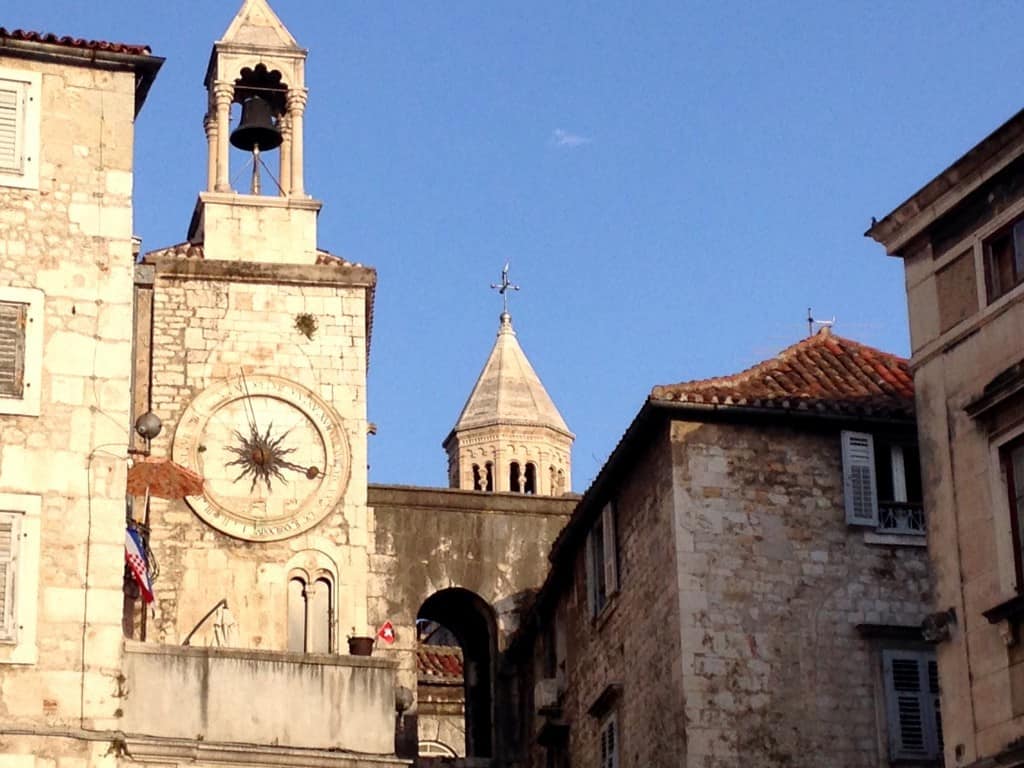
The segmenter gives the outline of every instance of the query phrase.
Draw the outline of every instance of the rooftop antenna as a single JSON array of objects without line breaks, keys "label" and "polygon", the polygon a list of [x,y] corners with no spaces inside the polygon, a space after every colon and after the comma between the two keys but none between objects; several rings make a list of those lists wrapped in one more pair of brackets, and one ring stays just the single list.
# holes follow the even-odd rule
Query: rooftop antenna
[{"label": "rooftop antenna", "polygon": [[507,261],[501,273],[501,284],[491,284],[491,288],[497,290],[502,295],[503,301],[503,317],[508,316],[508,291],[512,290],[516,291],[520,291],[520,286],[511,283],[509,277],[509,269],[510,265]]},{"label": "rooftop antenna", "polygon": [[815,326],[819,326],[819,328],[830,328],[835,325],[836,320],[835,316],[828,320],[818,320],[813,317],[812,310],[809,306],[807,312],[808,336],[813,336],[815,333]]}]

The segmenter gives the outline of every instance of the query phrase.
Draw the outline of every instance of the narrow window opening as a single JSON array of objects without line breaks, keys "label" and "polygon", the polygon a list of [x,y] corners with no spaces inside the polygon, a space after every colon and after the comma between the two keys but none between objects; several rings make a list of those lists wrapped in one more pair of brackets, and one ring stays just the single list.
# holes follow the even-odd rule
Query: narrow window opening
[{"label": "narrow window opening", "polygon": [[527,494],[536,494],[536,466],[532,463],[527,463],[525,469],[525,481],[523,491]]},{"label": "narrow window opening", "polygon": [[510,465],[510,473],[509,488],[511,492],[515,492],[517,493],[522,491],[521,484],[521,472],[519,462],[512,462]]},{"label": "narrow window opening", "polygon": [[473,490],[479,491],[484,490],[484,480],[482,475],[480,466],[477,464],[472,464],[473,482]]},{"label": "narrow window opening", "polygon": [[307,653],[331,653],[334,647],[333,583],[326,577],[321,577],[309,584],[303,577],[294,577],[288,581],[287,608],[287,649],[294,652]]},{"label": "narrow window opening", "polygon": [[486,472],[486,485],[485,490],[489,492],[493,492],[494,488],[493,466],[492,462],[487,462],[485,466]]}]

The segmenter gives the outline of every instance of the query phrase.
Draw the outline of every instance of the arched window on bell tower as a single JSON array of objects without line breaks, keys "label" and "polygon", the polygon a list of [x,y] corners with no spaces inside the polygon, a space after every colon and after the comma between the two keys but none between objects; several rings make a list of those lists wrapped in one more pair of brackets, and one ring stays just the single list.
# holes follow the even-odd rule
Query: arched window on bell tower
[{"label": "arched window on bell tower", "polygon": [[527,494],[537,494],[537,475],[536,466],[533,462],[526,463],[525,472],[525,480],[523,486],[523,492]]},{"label": "arched window on bell tower", "polygon": [[522,491],[521,484],[522,481],[521,470],[519,462],[514,461],[510,463],[509,478],[509,492],[518,493]]}]

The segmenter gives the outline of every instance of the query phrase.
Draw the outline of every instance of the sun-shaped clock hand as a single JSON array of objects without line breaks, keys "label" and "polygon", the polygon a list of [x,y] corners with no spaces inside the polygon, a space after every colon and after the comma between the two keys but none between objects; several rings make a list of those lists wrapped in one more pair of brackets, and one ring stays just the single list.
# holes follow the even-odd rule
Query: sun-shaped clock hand
[{"label": "sun-shaped clock hand", "polygon": [[254,490],[258,482],[265,482],[268,491],[272,490],[272,477],[283,483],[289,482],[282,471],[287,470],[303,473],[308,479],[315,479],[319,473],[318,467],[305,467],[290,461],[287,457],[295,452],[296,448],[286,448],[283,444],[291,429],[276,437],[271,436],[273,426],[271,422],[264,433],[260,433],[254,424],[250,424],[250,432],[247,437],[237,430],[233,433],[239,445],[225,447],[238,458],[226,463],[226,467],[236,466],[242,469],[233,483],[247,477],[251,478],[250,492]]}]

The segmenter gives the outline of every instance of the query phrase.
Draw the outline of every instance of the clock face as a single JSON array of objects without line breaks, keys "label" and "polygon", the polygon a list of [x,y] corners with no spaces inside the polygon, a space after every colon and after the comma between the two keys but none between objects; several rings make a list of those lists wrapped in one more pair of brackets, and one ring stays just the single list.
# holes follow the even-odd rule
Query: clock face
[{"label": "clock face", "polygon": [[348,445],[340,423],[330,406],[304,387],[275,376],[251,376],[216,385],[202,392],[187,408],[174,435],[173,459],[199,473],[204,479],[203,496],[188,497],[189,506],[206,522],[231,536],[254,541],[283,539],[312,528],[333,510],[347,486],[350,467]]}]

